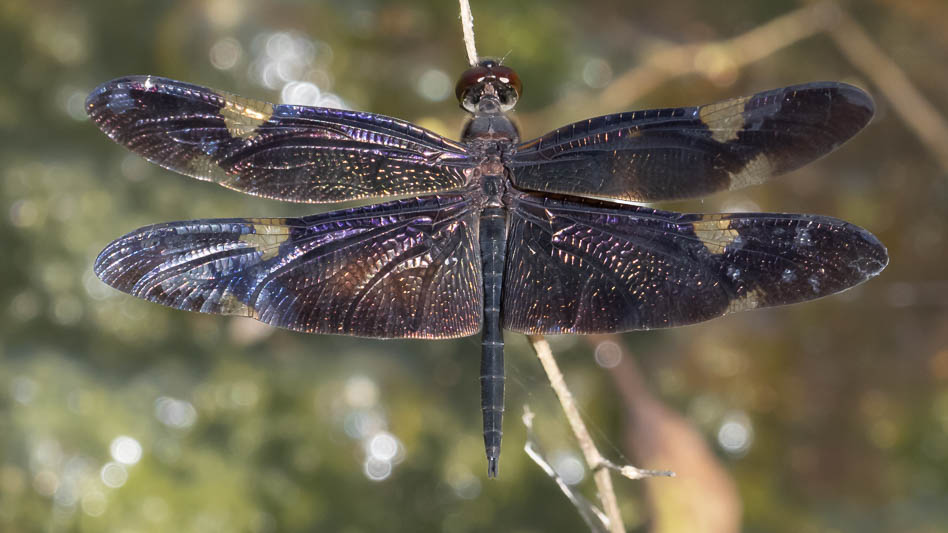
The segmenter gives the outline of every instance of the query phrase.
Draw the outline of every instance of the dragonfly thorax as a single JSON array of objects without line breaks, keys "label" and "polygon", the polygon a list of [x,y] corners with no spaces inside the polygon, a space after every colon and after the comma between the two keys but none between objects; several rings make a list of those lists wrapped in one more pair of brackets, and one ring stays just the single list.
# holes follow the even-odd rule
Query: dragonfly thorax
[{"label": "dragonfly thorax", "polygon": [[[489,145],[494,145],[500,142],[508,146],[512,146],[518,143],[520,137],[518,129],[511,119],[502,112],[500,112],[495,99],[483,99],[479,104],[479,110],[474,113],[467,122],[462,130],[461,137],[462,141],[476,146],[480,144]],[[483,113],[480,109],[484,109]]]}]

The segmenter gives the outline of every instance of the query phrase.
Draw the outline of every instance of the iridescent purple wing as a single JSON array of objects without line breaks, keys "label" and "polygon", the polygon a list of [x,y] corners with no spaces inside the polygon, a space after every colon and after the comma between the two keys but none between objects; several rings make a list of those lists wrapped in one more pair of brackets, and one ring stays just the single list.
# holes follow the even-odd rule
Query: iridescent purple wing
[{"label": "iridescent purple wing", "polygon": [[418,194],[459,189],[466,181],[464,170],[473,166],[464,146],[404,121],[373,114],[325,108],[270,104],[186,83],[152,76],[133,76],[110,81],[93,90],[85,105],[92,120],[112,139],[160,166],[198,179],[216,182],[228,188],[264,197],[290,201],[319,203],[395,195]]},{"label": "iridescent purple wing", "polygon": [[98,257],[94,271],[104,282],[128,294],[175,308],[206,313],[249,316],[271,325],[309,333],[343,334],[381,338],[452,338],[477,333],[481,320],[481,286],[476,244],[477,218],[467,200],[459,196],[428,196],[298,218],[201,220],[160,224],[141,228],[111,243]]},{"label": "iridescent purple wing", "polygon": [[861,228],[833,218],[813,215],[752,213],[742,214],[681,214],[634,206],[595,201],[581,202],[526,196],[516,199],[512,210],[503,304],[505,328],[524,333],[602,333],[678,326],[700,322],[736,311],[801,302],[840,292],[878,274],[888,262],[886,249],[873,235]]},{"label": "iridescent purple wing", "polygon": [[508,164],[517,187],[525,190],[636,201],[656,201],[689,198],[760,183],[771,177],[796,169],[830,152],[861,130],[871,120],[874,110],[872,99],[858,88],[843,83],[821,82],[783,88],[705,106],[638,111],[597,117],[563,127],[519,146]]}]

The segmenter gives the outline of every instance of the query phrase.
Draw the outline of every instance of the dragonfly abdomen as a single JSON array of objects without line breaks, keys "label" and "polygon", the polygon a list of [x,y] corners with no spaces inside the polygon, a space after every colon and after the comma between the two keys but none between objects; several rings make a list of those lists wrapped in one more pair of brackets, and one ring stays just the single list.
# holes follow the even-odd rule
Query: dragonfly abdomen
[{"label": "dragonfly abdomen", "polygon": [[479,230],[484,300],[482,339],[482,352],[480,376],[485,448],[488,461],[488,477],[496,477],[502,436],[502,421],[504,406],[504,372],[502,323],[501,306],[507,229],[505,209],[501,207],[485,207],[481,212]]}]

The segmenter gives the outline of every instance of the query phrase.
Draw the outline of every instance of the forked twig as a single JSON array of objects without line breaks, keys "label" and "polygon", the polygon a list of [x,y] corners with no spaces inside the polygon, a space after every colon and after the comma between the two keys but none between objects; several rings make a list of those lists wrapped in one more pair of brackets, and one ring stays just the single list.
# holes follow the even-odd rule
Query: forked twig
[{"label": "forked twig", "polygon": [[596,446],[583,421],[574,399],[554,358],[549,344],[542,335],[530,335],[529,337],[532,346],[546,373],[551,386],[558,398],[571,428],[579,443],[588,467],[594,473],[593,477],[603,509],[608,519],[608,528],[611,533],[623,532],[624,528],[610,474],[611,469],[630,479],[638,479],[657,476],[675,476],[672,472],[640,469],[630,465],[618,466],[603,457]]},{"label": "forked twig", "polygon": [[530,335],[529,340],[548,377],[550,384],[558,398],[571,428],[579,443],[587,464],[594,474],[594,480],[603,509],[608,519],[608,527],[610,532],[615,533],[625,532],[623,521],[619,510],[609,470],[604,468],[605,460],[596,447],[576,407],[574,399],[554,358],[549,344],[542,335]]},{"label": "forked twig", "polygon": [[527,430],[526,440],[524,446],[524,451],[557,485],[578,511],[581,517],[593,533],[608,532],[609,519],[593,504],[577,491],[572,488],[556,471],[546,459],[534,434],[533,425],[534,414],[525,403],[522,420]]}]

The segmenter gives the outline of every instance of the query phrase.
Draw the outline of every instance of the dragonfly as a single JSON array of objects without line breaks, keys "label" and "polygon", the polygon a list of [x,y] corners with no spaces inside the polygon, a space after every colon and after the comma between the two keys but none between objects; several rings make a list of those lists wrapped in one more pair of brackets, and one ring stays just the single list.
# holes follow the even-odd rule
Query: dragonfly
[{"label": "dragonfly", "polygon": [[109,244],[96,259],[94,271],[108,285],[139,298],[187,311],[251,317],[274,326],[302,332],[380,338],[446,339],[481,334],[480,393],[488,477],[497,477],[504,406],[504,330],[526,334],[600,334],[689,325],[739,311],[796,303],[837,293],[878,275],[889,262],[885,246],[867,230],[829,216],[768,213],[680,214],[638,204],[691,198],[758,184],[826,155],[866,126],[874,113],[874,102],[866,92],[845,83],[821,82],[791,86],[702,106],[633,111],[586,119],[525,142],[510,115],[524,88],[514,69],[488,58],[465,70],[455,88],[460,107],[469,114],[458,142],[396,118],[358,111],[267,103],[183,82],[148,75],[118,78],[93,89],[85,105],[91,120],[114,141],[166,169],[252,195],[292,202],[321,203],[376,199],[379,203],[296,218],[222,218],[162,223],[139,228]]}]

